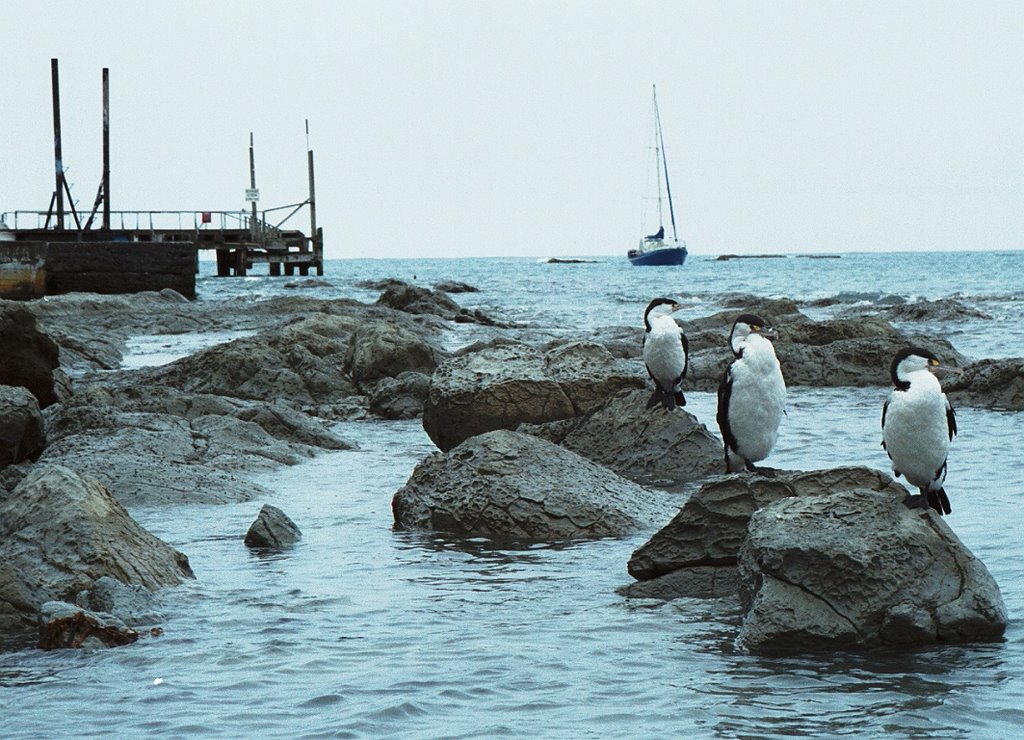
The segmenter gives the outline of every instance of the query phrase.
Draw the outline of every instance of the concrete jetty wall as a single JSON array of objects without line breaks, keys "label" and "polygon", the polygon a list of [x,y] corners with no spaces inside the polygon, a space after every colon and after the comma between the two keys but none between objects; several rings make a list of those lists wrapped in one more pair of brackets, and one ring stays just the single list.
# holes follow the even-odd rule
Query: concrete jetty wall
[{"label": "concrete jetty wall", "polygon": [[0,298],[27,299],[69,292],[89,292],[109,294],[130,293],[170,288],[189,298],[196,298],[195,279],[197,264],[197,253],[194,243],[93,242],[23,242],[0,242]]}]

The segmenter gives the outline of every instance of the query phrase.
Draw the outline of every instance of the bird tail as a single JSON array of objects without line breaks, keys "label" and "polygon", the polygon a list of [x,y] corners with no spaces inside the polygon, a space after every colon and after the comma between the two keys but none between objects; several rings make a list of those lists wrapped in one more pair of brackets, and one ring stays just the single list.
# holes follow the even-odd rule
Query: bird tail
[{"label": "bird tail", "polygon": [[951,507],[947,495],[942,487],[937,490],[930,490],[926,492],[926,496],[929,506],[941,516],[945,514],[947,515],[951,513]]}]

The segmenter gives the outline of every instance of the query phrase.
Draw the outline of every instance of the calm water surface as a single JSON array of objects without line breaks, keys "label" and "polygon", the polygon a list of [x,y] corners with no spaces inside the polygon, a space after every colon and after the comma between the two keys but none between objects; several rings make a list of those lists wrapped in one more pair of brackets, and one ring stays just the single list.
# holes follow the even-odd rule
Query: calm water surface
[{"label": "calm water surface", "polygon": [[[1021,414],[961,409],[946,485],[955,511],[948,521],[967,546],[984,561],[1000,585],[1012,619],[1001,643],[916,650],[771,658],[748,656],[733,649],[738,607],[731,600],[658,602],[622,599],[614,589],[630,580],[624,568],[630,553],[648,537],[513,549],[488,541],[391,531],[390,498],[433,447],[417,422],[351,422],[337,425],[338,433],[359,443],[361,449],[327,454],[259,481],[276,492],[271,500],[232,505],[141,509],[131,512],[142,524],[189,555],[198,580],[167,595],[165,634],[125,648],[92,652],[19,650],[0,654],[0,734],[3,738],[120,736],[339,737],[777,737],[790,736],[1017,737],[1024,726],[1024,546],[1018,513],[1024,499]],[[375,300],[353,286],[359,279],[395,276],[428,285],[440,279],[461,279],[483,288],[481,293],[455,296],[461,304],[546,325],[554,316],[584,314],[593,326],[635,325],[650,294],[691,294],[697,316],[717,310],[714,294],[725,290],[815,298],[852,291],[848,301],[868,301],[901,287],[893,273],[920,274],[920,287],[904,287],[900,295],[958,296],[970,306],[1005,308],[1005,315],[979,323],[977,346],[998,348],[1019,338],[1021,291],[1004,271],[983,279],[982,268],[1008,259],[995,254],[953,264],[963,278],[937,277],[934,270],[954,258],[942,254],[904,257],[846,256],[841,260],[693,261],[670,276],[609,265],[541,265],[525,260],[340,263],[331,293]],[[877,424],[884,389],[793,389],[772,465],[795,469],[858,463],[887,469]],[[262,503],[280,505],[305,533],[298,547],[274,557],[253,556],[241,542]],[[260,277],[204,284],[204,300],[220,300],[248,285],[257,295],[283,289]],[[715,395],[688,391],[689,409],[713,428]],[[139,352],[165,350],[139,341]],[[1004,355],[1020,355],[1021,342]]]}]

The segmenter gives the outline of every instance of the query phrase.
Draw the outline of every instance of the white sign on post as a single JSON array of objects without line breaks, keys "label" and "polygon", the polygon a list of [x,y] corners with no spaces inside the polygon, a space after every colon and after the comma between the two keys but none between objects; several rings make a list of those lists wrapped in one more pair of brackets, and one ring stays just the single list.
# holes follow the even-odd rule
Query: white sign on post
[{"label": "white sign on post", "polygon": [[245,200],[248,202],[258,202],[260,198],[260,192],[258,188],[247,188],[245,191]]}]

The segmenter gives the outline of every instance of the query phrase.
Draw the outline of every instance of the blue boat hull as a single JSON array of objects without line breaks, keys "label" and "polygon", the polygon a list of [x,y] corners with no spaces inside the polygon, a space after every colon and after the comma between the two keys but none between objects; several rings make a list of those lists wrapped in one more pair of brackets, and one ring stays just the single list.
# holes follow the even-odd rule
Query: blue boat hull
[{"label": "blue boat hull", "polygon": [[628,259],[633,265],[642,266],[662,266],[683,265],[688,252],[685,247],[665,247],[642,252],[635,250],[629,250]]}]

